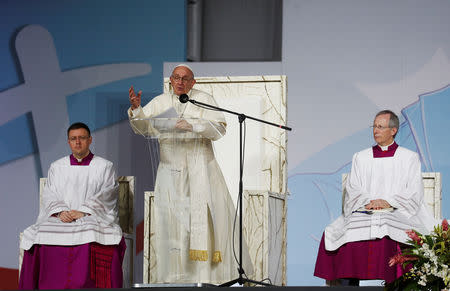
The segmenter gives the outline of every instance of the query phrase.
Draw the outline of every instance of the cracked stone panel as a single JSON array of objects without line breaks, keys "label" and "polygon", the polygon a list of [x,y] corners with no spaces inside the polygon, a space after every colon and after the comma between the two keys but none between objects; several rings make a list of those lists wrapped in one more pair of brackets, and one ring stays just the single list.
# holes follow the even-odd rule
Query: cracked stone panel
[{"label": "cracked stone panel", "polygon": [[154,193],[150,191],[146,191],[144,194],[144,239],[143,262],[143,283],[154,283],[151,279],[151,275],[156,269],[156,264],[154,248],[153,238],[151,234],[151,223],[154,222],[154,211],[152,211],[154,204]]},{"label": "cracked stone panel", "polygon": [[127,248],[124,257],[122,265],[123,275],[123,287],[127,288],[131,287],[134,279],[133,271],[134,241],[134,204],[135,182],[135,176],[119,176],[117,180],[119,187],[118,207],[119,209],[119,222]]},{"label": "cracked stone panel", "polygon": [[119,184],[119,196],[118,200],[119,210],[119,223],[121,227],[123,232],[130,234],[134,233],[133,228],[134,228],[133,215],[129,215],[133,214],[134,198],[135,187],[134,176],[120,176],[117,180]]},{"label": "cracked stone panel", "polygon": [[437,172],[424,172],[422,173],[424,188],[424,198],[427,205],[430,211],[436,219],[442,219],[442,208],[441,204],[442,200],[442,196],[441,173]]},{"label": "cracked stone panel", "polygon": [[268,215],[269,215],[268,222],[269,222],[268,229],[268,235],[269,252],[267,260],[269,262],[267,278],[271,278],[275,285],[286,285],[287,281],[286,276],[286,236],[287,232],[286,225],[286,202],[285,197],[279,197],[281,196],[271,192],[269,195],[268,204],[269,208]]},{"label": "cracked stone panel", "polygon": [[[194,88],[204,91],[213,95],[219,107],[240,113],[279,125],[287,125],[287,81],[286,76],[226,76],[224,77],[197,77]],[[246,129],[244,179],[244,189],[262,189],[278,193],[287,193],[287,132],[277,127],[268,125],[246,118]],[[239,158],[239,127],[236,115],[224,113],[227,120],[227,134],[215,143],[217,160],[223,172],[234,201],[236,201],[237,177],[238,170],[237,166]],[[168,92],[170,88],[169,78],[164,79],[164,91]]]},{"label": "cracked stone panel", "polygon": [[244,234],[250,251],[250,255],[254,268],[254,273],[251,277],[251,279],[259,281],[269,278],[272,284],[279,285],[286,285],[286,200],[284,195],[267,191],[244,190],[244,208],[245,210],[243,219],[244,227]]}]

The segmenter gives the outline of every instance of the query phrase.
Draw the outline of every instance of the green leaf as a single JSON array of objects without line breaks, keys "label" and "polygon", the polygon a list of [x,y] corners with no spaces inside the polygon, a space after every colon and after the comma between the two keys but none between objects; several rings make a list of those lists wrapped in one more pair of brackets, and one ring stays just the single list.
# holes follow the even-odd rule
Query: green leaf
[{"label": "green leaf", "polygon": [[434,242],[431,236],[427,235],[428,236],[425,236],[427,244],[431,247],[429,248],[432,248],[434,244]]},{"label": "green leaf", "polygon": [[408,291],[414,291],[421,290],[416,282],[409,282],[404,288],[403,290]]}]

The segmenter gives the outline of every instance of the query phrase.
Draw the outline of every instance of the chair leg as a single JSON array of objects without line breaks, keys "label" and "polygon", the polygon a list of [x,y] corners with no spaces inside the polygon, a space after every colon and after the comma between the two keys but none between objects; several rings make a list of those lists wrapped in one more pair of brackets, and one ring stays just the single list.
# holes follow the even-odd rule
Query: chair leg
[{"label": "chair leg", "polygon": [[343,279],[327,280],[326,281],[326,285],[329,286],[359,286],[359,284],[360,280],[355,278],[347,278]]},{"label": "chair leg", "polygon": [[334,280],[326,280],[326,286],[332,287],[335,286],[342,286],[340,279],[336,279]]}]

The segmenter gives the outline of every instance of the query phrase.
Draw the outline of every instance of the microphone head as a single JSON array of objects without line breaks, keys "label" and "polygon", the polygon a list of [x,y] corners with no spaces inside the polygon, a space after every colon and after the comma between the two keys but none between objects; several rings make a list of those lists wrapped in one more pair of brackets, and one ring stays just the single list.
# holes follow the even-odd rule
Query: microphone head
[{"label": "microphone head", "polygon": [[182,94],[179,96],[179,100],[181,103],[185,103],[189,101],[189,98],[187,94]]}]

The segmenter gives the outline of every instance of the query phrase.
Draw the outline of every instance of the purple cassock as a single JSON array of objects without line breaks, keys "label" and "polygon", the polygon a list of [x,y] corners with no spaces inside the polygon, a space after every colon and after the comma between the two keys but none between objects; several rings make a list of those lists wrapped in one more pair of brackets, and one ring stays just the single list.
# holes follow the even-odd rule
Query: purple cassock
[{"label": "purple cassock", "polygon": [[[123,236],[118,245],[103,245],[93,242],[80,245],[68,246],[46,245],[34,244],[31,249],[25,251],[23,259],[19,282],[19,289],[31,290],[32,289],[70,289],[93,288],[121,288],[123,283],[122,264],[126,246]],[[70,154],[70,165],[75,166],[88,166],[93,158],[94,154],[91,153],[80,161]]]},{"label": "purple cassock", "polygon": [[[324,236],[322,235],[315,267],[314,276],[329,280],[354,278],[364,280],[368,280],[379,279],[389,283],[401,276],[407,271],[399,265],[390,267],[388,263],[390,258],[401,252],[400,243],[386,236],[380,239],[362,241],[348,242],[335,251],[327,251],[325,248]],[[384,151],[377,145],[372,147],[374,158],[393,157],[398,146],[395,142]]]}]

